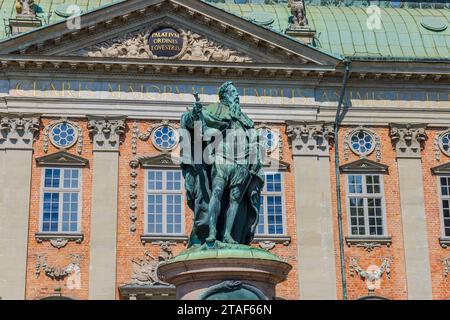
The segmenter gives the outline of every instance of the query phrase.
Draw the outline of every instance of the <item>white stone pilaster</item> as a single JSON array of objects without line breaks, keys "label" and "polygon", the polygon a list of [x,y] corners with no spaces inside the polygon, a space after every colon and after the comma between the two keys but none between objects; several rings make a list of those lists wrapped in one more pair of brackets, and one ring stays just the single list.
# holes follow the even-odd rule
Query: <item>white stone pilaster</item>
[{"label": "white stone pilaster", "polygon": [[118,180],[119,151],[120,137],[124,132],[125,123],[123,118],[89,117],[89,122],[88,127],[91,134],[93,145],[93,169],[91,219],[89,285],[89,299],[98,300],[106,300],[115,299],[116,287],[116,263],[117,222]]},{"label": "white stone pilaster", "polygon": [[400,202],[402,214],[402,222],[404,246],[408,295],[408,299],[421,300],[432,299],[432,292],[427,232],[425,214],[423,179],[421,157],[421,146],[426,137],[425,129],[426,125],[422,124],[391,124],[391,129],[390,133],[393,144],[397,154],[397,160],[399,179]]},{"label": "white stone pilaster", "polygon": [[25,298],[25,290],[29,210],[29,202],[30,196],[33,141],[35,136],[39,129],[39,118],[31,115],[6,115],[0,118],[0,183],[2,187],[0,199],[0,298],[5,299],[21,300]]},{"label": "white stone pilaster", "polygon": [[329,158],[329,141],[333,133],[332,125],[321,122],[307,122],[303,123],[288,123],[287,131],[290,138],[294,162],[296,201],[298,267],[300,299],[336,299],[336,271],[334,253],[332,205],[331,201],[331,188]]}]

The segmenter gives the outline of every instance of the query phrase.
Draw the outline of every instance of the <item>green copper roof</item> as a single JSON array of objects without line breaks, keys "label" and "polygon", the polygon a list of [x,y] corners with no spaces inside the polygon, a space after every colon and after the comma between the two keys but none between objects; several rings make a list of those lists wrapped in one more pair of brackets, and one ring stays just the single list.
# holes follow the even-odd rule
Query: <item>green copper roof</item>
[{"label": "green copper roof", "polygon": [[[317,32],[317,46],[322,49],[331,53],[352,57],[388,58],[433,59],[439,58],[450,59],[450,10],[444,9],[411,9],[381,8],[381,23],[380,28],[370,30],[367,26],[369,15],[366,8],[352,7],[318,6],[307,6],[307,15],[309,23]],[[255,13],[267,13],[274,16],[274,21],[269,27],[283,34],[288,25],[288,19],[291,14],[289,9],[286,5],[278,4],[271,5],[259,4],[230,4],[218,3],[214,5],[228,12],[250,20]],[[449,26],[443,31],[436,32],[422,26],[422,21],[431,19],[439,25]]]},{"label": "green copper roof", "polygon": [[[346,7],[307,5],[307,15],[310,25],[317,31],[316,38],[316,46],[323,51],[352,58],[389,59],[450,59],[450,10],[444,9],[386,8],[381,8],[381,24],[379,29],[369,29],[366,24],[370,16],[365,7]],[[205,1],[223,10],[256,23],[260,22],[265,27],[282,34],[288,26],[290,10],[285,3],[273,4],[251,4],[213,3]],[[64,19],[55,12],[65,4],[77,4],[84,13],[124,0],[35,0],[40,12],[39,16],[45,20],[51,12],[50,18],[44,24],[50,24]],[[0,0],[0,39],[6,38],[5,20],[11,17],[15,17],[15,0]]]},{"label": "green copper roof", "polygon": [[[122,1],[124,0],[35,0],[34,2],[37,6],[37,14],[40,19],[43,20],[43,25],[51,24],[59,21],[65,19],[55,12],[64,5],[78,5],[82,13],[94,10],[113,3]],[[7,35],[5,23],[7,23],[7,19],[16,17],[15,0],[0,0],[0,39],[4,39]]]}]

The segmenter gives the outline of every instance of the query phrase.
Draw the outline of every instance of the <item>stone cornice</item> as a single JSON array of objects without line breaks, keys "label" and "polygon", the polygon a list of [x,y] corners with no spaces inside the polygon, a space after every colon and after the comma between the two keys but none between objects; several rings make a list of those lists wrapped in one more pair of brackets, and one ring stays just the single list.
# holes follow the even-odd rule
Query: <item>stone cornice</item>
[{"label": "stone cornice", "polygon": [[[312,80],[321,81],[331,79],[340,81],[344,71],[341,66],[310,64],[298,65],[286,63],[242,63],[172,60],[154,60],[126,58],[105,58],[60,56],[26,55],[11,54],[13,55],[0,55],[0,72],[23,72],[81,74],[117,74],[124,75],[128,74],[151,75],[183,75],[190,76],[195,75],[214,78],[218,76],[225,77],[265,78],[270,79],[299,80]],[[434,83],[448,83],[450,76],[450,67],[443,63],[415,64],[404,64],[400,63],[395,65],[385,62],[379,62],[363,67],[351,65],[349,83],[361,84],[361,80],[368,84],[373,84],[377,86],[390,83],[395,84],[400,80],[407,84],[421,83],[425,82]]]},{"label": "stone cornice", "polygon": [[278,64],[272,63],[238,63],[170,60],[143,60],[127,58],[110,58],[43,56],[0,55],[0,71],[37,72],[43,72],[75,74],[83,73],[108,74],[122,74],[156,75],[183,75],[190,76],[195,75],[214,78],[218,76],[225,77],[235,77],[279,79],[315,79],[320,80],[326,77],[336,77],[335,66]]}]

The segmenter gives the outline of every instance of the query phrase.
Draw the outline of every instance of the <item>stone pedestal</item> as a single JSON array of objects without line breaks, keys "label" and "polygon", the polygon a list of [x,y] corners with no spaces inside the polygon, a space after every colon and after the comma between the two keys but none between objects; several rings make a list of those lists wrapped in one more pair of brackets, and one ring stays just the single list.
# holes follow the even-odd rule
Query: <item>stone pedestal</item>
[{"label": "stone pedestal", "polygon": [[301,40],[305,43],[308,44],[312,44],[316,33],[316,31],[308,26],[294,26],[290,25],[286,30],[285,33],[288,35]]},{"label": "stone pedestal", "polygon": [[13,19],[9,19],[9,24],[12,36],[33,30],[42,26],[42,21],[34,16],[24,15],[17,15],[17,17]]},{"label": "stone pedestal", "polygon": [[199,248],[191,248],[159,266],[159,274],[163,280],[176,286],[176,300],[270,300],[276,297],[276,285],[285,280],[292,267],[277,256],[265,250],[244,245],[225,245],[221,248],[209,248],[205,245]]}]

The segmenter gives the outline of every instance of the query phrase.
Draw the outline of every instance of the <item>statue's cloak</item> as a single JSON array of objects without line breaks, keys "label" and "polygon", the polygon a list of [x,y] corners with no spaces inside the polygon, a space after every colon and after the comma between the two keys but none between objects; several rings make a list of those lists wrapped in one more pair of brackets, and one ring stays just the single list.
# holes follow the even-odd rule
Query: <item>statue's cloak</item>
[{"label": "statue's cloak", "polygon": [[[212,142],[208,140],[204,141],[202,136],[197,133],[205,133],[209,129],[216,129],[223,133],[234,126],[238,120],[240,126],[250,134],[255,134],[255,130],[247,131],[254,128],[253,121],[242,112],[239,119],[231,119],[229,112],[223,111],[219,104],[212,104],[203,108],[196,123],[190,110],[186,112],[181,117],[181,136],[182,151],[191,153],[181,155],[181,166],[185,182],[187,202],[194,214],[194,221],[188,246],[203,244],[209,232],[209,224],[208,209],[212,185],[212,168],[213,164],[205,162],[203,155],[207,146]],[[245,189],[243,197],[239,207],[231,234],[234,240],[242,244],[250,244],[253,238],[258,223],[260,203],[260,193],[264,183],[264,177],[260,167],[253,175],[249,175],[243,184],[241,190]],[[224,227],[224,216],[229,204],[229,186],[226,186],[223,194],[222,203],[217,225],[217,240],[222,241]],[[199,139],[196,145],[201,146],[201,150],[195,150],[195,139]],[[194,161],[194,153],[199,157],[198,161]],[[259,157],[257,161],[263,161]]]}]

